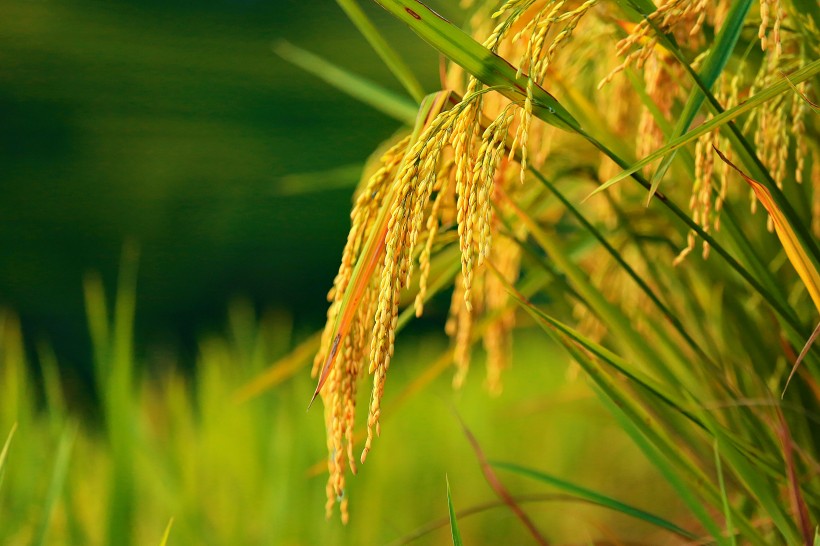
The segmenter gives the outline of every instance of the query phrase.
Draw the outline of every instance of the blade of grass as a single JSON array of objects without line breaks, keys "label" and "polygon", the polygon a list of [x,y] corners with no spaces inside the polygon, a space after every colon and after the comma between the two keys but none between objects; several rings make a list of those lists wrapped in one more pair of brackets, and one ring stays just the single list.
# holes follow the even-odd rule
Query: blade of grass
[{"label": "blade of grass", "polygon": [[[739,0],[733,3],[716,37],[704,62],[700,75],[700,79],[706,87],[711,88],[721,74],[733,52],[741,33],[746,16],[752,4],[752,0]],[[671,134],[671,138],[677,138],[686,132],[700,109],[706,97],[700,89],[696,86],[691,92]],[[675,157],[677,151],[673,150],[663,158],[655,173],[650,181],[651,185],[647,199],[647,203],[651,200],[664,176]]]},{"label": "blade of grass", "polygon": [[[109,334],[108,313],[104,287],[100,275],[95,272],[90,272],[83,277],[83,289],[88,328],[90,334],[92,347],[94,355],[95,375],[99,378],[106,378],[110,372],[104,364],[107,360],[108,349],[110,333]],[[102,389],[102,380],[97,387]]]},{"label": "blade of grass", "polygon": [[713,442],[715,466],[718,480],[723,508],[723,512],[725,520],[726,532],[731,542],[731,546],[736,546],[737,543],[732,521],[732,515],[724,478],[718,442],[716,438]]},{"label": "blade of grass", "polygon": [[276,196],[292,196],[310,193],[318,193],[330,190],[347,189],[355,186],[360,181],[363,170],[363,163],[353,163],[318,172],[311,172],[288,174],[278,179],[274,191]]},{"label": "blade of grass", "polygon": [[417,104],[420,104],[426,94],[413,73],[401,57],[389,44],[363,11],[355,0],[336,0],[338,4],[389,69]]},{"label": "blade of grass", "polygon": [[543,472],[512,463],[497,461],[489,461],[492,466],[526,476],[562,490],[566,492],[572,496],[646,522],[652,525],[665,529],[682,537],[693,540],[698,539],[696,535],[659,516],[632,506],[592,490],[585,488]]},{"label": "blade of grass", "polygon": [[6,461],[11,443],[13,437],[16,431],[17,427],[16,421],[12,426],[1,451],[0,452],[0,484],[2,484],[2,478]]},{"label": "blade of grass", "polygon": [[794,518],[797,522],[803,539],[804,546],[812,546],[812,532],[808,508],[801,492],[800,481],[795,464],[793,453],[793,441],[788,425],[782,412],[778,409],[777,413],[779,422],[776,428],[782,444],[785,465],[786,469],[789,495],[794,514]]},{"label": "blade of grass", "polygon": [[[618,402],[601,389],[600,385],[596,385],[595,389],[605,407],[613,414],[623,430],[629,435],[647,459],[661,474],[677,493],[680,499],[692,512],[720,546],[728,546],[732,543],[723,535],[717,525],[706,511],[704,504],[694,493],[684,479],[657,448],[645,437],[643,431],[619,406]],[[750,539],[756,539],[757,544],[763,544],[750,525],[746,531]]]},{"label": "blade of grass", "polygon": [[[389,543],[385,546],[403,546],[412,542],[440,528],[448,526],[450,521],[449,516],[429,522],[404,536]],[[556,501],[559,502],[572,502],[589,503],[585,499],[581,499],[561,494],[537,494],[532,495],[518,495],[513,497],[518,504],[523,504]],[[456,516],[462,520],[467,517],[497,508],[506,508],[507,506],[505,502],[501,500],[495,500],[465,508],[457,511]]]},{"label": "blade of grass", "polygon": [[647,296],[690,346],[705,362],[714,364],[711,359],[691,336],[675,314],[666,306],[638,273],[627,263],[623,257],[586,218],[551,182],[538,171],[534,169],[530,169],[537,179],[561,202],[565,209],[571,213],[591,235],[595,238]]},{"label": "blade of grass", "polygon": [[50,525],[57,502],[63,489],[68,469],[72,448],[77,432],[77,425],[69,422],[65,427],[61,435],[55,455],[51,479],[43,506],[40,512],[40,520],[37,526],[34,539],[32,543],[33,546],[45,546]]},{"label": "blade of grass", "polygon": [[43,389],[45,394],[46,404],[52,423],[56,425],[60,423],[66,413],[66,405],[63,391],[61,386],[60,371],[56,356],[51,346],[42,339],[36,344],[36,350],[42,373]]},{"label": "blade of grass", "polygon": [[486,457],[478,441],[458,413],[455,413],[464,434],[471,446],[475,454],[485,478],[498,497],[504,501],[518,518],[524,525],[537,543],[543,546],[548,546],[549,542],[545,539],[532,521],[516,502],[514,498],[499,479],[493,470]]},{"label": "blade of grass", "polygon": [[784,92],[789,91],[791,85],[805,81],[820,73],[820,58],[789,75],[788,79],[784,78],[778,82],[767,87],[742,103],[715,116],[710,120],[687,132],[683,135],[670,141],[664,146],[648,155],[605,182],[593,191],[590,196],[601,192],[639,171],[656,160],[689,143],[701,136],[731,121]]},{"label": "blade of grass", "polygon": [[[761,181],[772,195],[776,203],[793,224],[801,241],[813,257],[816,263],[820,266],[820,247],[808,229],[799,221],[799,217],[757,154],[756,149],[733,122],[721,125],[721,131],[727,138],[744,165],[751,171],[752,176]],[[654,20],[644,13],[645,20],[653,29],[662,46],[672,53],[691,78],[707,100],[707,104],[713,115],[719,115],[725,113],[722,107],[710,90],[710,86],[706,85],[692,67],[675,41],[674,37],[663,32]],[[795,86],[788,78],[784,77],[787,84]]]},{"label": "blade of grass", "polygon": [[795,232],[791,224],[774,201],[767,188],[746,174],[729,160],[720,150],[714,148],[720,159],[738,173],[753,189],[758,199],[766,209],[774,224],[775,230],[788,258],[806,287],[818,311],[820,311],[820,274],[810,259]]},{"label": "blade of grass", "polygon": [[463,543],[460,531],[458,526],[457,519],[452,499],[451,490],[448,478],[446,476],[447,496],[448,508],[451,534],[453,546],[463,546]]},{"label": "blade of grass", "polygon": [[[581,349],[588,350],[597,347],[579,334],[548,315],[532,304],[501,277],[501,282],[513,297],[536,321],[546,333],[564,345],[570,354],[581,366],[593,381],[608,407],[617,408],[626,421],[622,425],[644,451],[652,462],[658,466],[699,521],[716,537],[720,536],[720,531],[713,519],[705,510],[702,502],[686,482],[690,482],[704,498],[715,504],[720,504],[720,496],[717,489],[700,469],[680,451],[679,446],[659,427],[655,419],[638,404],[634,394],[626,391],[618,384],[610,371],[600,366]],[[744,534],[756,539],[751,522],[737,512],[734,517]],[[613,363],[593,350],[592,354],[616,368]],[[691,477],[686,481],[678,474],[681,470]],[[631,431],[636,432],[639,437],[634,437]],[[756,544],[764,544],[758,540]]]},{"label": "blade of grass", "polygon": [[[133,346],[138,262],[138,250],[134,243],[127,241],[123,246],[109,338],[104,348],[106,359],[100,363],[101,372],[97,379],[102,396],[106,430],[110,446],[113,467],[108,502],[107,543],[129,546],[134,542],[134,519],[136,515],[136,477],[134,473],[135,443],[136,432],[135,411],[137,404],[134,391],[134,374],[136,369]],[[98,288],[102,293],[102,285]]]},{"label": "blade of grass", "polygon": [[175,518],[171,517],[166,527],[161,540],[159,546],[167,546],[171,531]]},{"label": "blade of grass", "polygon": [[344,70],[314,54],[285,41],[279,41],[272,46],[275,53],[287,61],[318,77],[339,90],[385,114],[405,124],[412,124],[416,117],[418,106],[411,101],[399,96],[375,83]]},{"label": "blade of grass", "polygon": [[781,399],[784,398],[786,390],[798,368],[820,334],[820,323],[818,323],[814,330],[802,349],[791,370],[781,395]]},{"label": "blade of grass", "polygon": [[[423,39],[445,56],[490,87],[496,87],[503,94],[514,101],[520,102],[527,98],[527,88],[531,83],[527,74],[521,74],[507,61],[486,48],[460,29],[442,17],[419,0],[373,0],[400,20],[404,22]],[[552,95],[532,81],[533,98],[534,96],[533,114],[548,123],[570,131],[578,130],[580,127],[577,121]]]}]

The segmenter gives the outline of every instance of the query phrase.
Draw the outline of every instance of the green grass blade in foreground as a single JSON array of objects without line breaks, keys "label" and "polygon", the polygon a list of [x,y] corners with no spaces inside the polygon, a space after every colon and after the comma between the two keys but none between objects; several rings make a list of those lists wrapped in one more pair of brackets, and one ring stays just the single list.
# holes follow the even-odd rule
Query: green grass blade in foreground
[{"label": "green grass blade in foreground", "polygon": [[691,336],[675,314],[666,306],[643,278],[626,262],[624,258],[606,239],[603,235],[552,183],[537,170],[531,169],[536,178],[543,184],[582,225],[604,248],[647,296],[663,315],[668,320],[687,343],[703,360],[714,365],[711,359],[700,346]]},{"label": "green grass blade in foreground", "polygon": [[672,140],[662,147],[648,155],[595,189],[590,195],[594,195],[607,189],[613,185],[636,173],[656,160],[689,143],[701,136],[735,119],[741,115],[772,99],[780,94],[789,90],[791,85],[805,81],[820,73],[820,58],[808,64],[804,67],[761,91],[742,103],[716,116],[681,136]]},{"label": "green grass blade in foreground", "polygon": [[170,518],[168,523],[163,534],[163,536],[159,545],[160,546],[167,546],[171,531],[174,521],[174,517]]},{"label": "green grass blade in foreground", "polygon": [[287,61],[318,77],[335,88],[389,116],[405,124],[412,125],[416,117],[418,105],[364,78],[355,75],[327,61],[316,55],[285,41],[279,41],[273,45],[274,52]]},{"label": "green grass blade in foreground", "polygon": [[[749,171],[751,176],[762,183],[772,195],[775,202],[781,210],[796,228],[797,233],[806,248],[810,251],[816,264],[820,267],[820,247],[816,244],[816,239],[803,224],[791,204],[787,199],[769,171],[758,156],[755,146],[746,138],[734,123],[721,125],[721,131],[728,140],[740,160]],[[651,18],[646,19],[655,32],[658,39],[676,58],[708,101],[708,105],[713,115],[719,115],[724,113],[723,108],[711,92],[710,88],[693,69],[673,38],[661,31]],[[792,89],[796,88],[788,76],[784,74],[785,81]]]},{"label": "green grass blade in foreground", "polygon": [[65,426],[61,435],[55,456],[51,479],[44,504],[40,512],[40,518],[32,545],[37,546],[44,546],[56,504],[62,492],[68,469],[72,447],[77,433],[77,425],[70,423]]},{"label": "green grass blade in foreground", "polygon": [[[711,88],[724,69],[731,55],[740,36],[744,21],[752,3],[752,0],[737,0],[733,4],[722,25],[709,54],[706,58],[699,76],[705,86]],[[706,97],[698,87],[694,87],[691,92],[673,130],[671,138],[676,138],[682,135],[688,130],[704,101]],[[676,150],[672,150],[661,162],[651,180],[651,186],[648,197],[647,202],[651,199],[672,162],[676,154]]]},{"label": "green grass blade in foreground", "polygon": [[449,514],[451,533],[453,544],[455,546],[462,546],[463,543],[460,531],[458,525],[455,511],[451,495],[451,491],[448,478],[446,478],[447,488],[447,498]]},{"label": "green grass blade in foreground", "polygon": [[112,322],[109,327],[104,287],[98,275],[87,277],[85,285],[86,308],[91,329],[95,360],[95,380],[101,393],[104,418],[112,457],[112,474],[109,491],[107,521],[107,543],[128,546],[134,542],[132,532],[135,513],[135,478],[133,465],[136,428],[134,414],[137,405],[133,391],[135,366],[133,346],[138,254],[135,245],[126,243],[123,248]]},{"label": "green grass blade in foreground", "polygon": [[[720,546],[730,546],[731,542],[723,535],[720,529],[708,513],[708,508],[692,491],[684,478],[651,442],[645,437],[641,428],[628,416],[621,409],[617,401],[613,399],[597,385],[595,389],[601,401],[614,416],[624,430],[628,434],[650,462],[654,465],[676,492],[681,500],[694,514]],[[755,537],[754,532],[748,538]],[[759,538],[756,543],[761,544]]]},{"label": "green grass blade in foreground", "polygon": [[[613,413],[613,408],[619,408],[621,425],[644,453],[649,461],[658,468],[676,492],[681,500],[691,511],[702,525],[715,537],[719,532],[719,528],[711,517],[698,494],[692,489],[690,482],[704,488],[708,483],[701,480],[706,479],[692,463],[674,451],[675,443],[663,440],[653,432],[654,420],[650,418],[643,418],[636,412],[629,394],[603,373],[599,366],[582,351],[578,349],[570,339],[557,335],[540,322],[542,328],[563,345],[570,355],[584,370],[593,382],[595,391],[605,406]],[[687,481],[680,472],[682,468],[688,468],[687,474],[698,476]],[[533,318],[539,319],[533,308],[527,310]],[[648,440],[639,430],[651,436],[653,440]],[[719,542],[720,546],[727,546],[723,543]],[[671,460],[666,459],[671,455]]]},{"label": "green grass blade in foreground", "polygon": [[718,442],[716,438],[714,441],[714,449],[715,467],[720,490],[727,534],[730,538],[731,542],[731,546],[736,546],[736,539],[733,528],[732,517],[728,496],[726,489]]},{"label": "green grass blade in foreground", "polygon": [[738,451],[720,426],[710,423],[713,436],[719,441],[722,448],[721,454],[727,463],[727,467],[746,488],[756,503],[763,508],[785,540],[785,544],[796,544],[800,543],[798,530],[785,508],[776,483],[766,477],[755,464],[751,462],[746,455]]},{"label": "green grass blade in foreground", "polygon": [[[503,94],[515,102],[520,102],[527,98],[527,88],[530,83],[529,76],[519,75],[517,69],[507,61],[485,47],[418,0],[373,0],[405,23],[424,40],[453,62],[461,66],[469,73],[488,86],[497,88]],[[576,131],[580,129],[578,122],[552,95],[538,85],[533,83],[532,88],[534,101],[532,114],[548,123],[567,130]]]},{"label": "green grass blade in foreground", "polygon": [[497,192],[511,208],[536,241],[562,273],[566,275],[571,285],[588,303],[590,308],[608,327],[617,345],[624,355],[633,357],[644,365],[643,369],[658,370],[668,377],[669,373],[667,364],[653,349],[645,338],[636,331],[629,317],[617,306],[611,303],[598,288],[590,282],[588,274],[572,261],[554,236],[543,229],[524,211],[505,194],[499,190]]},{"label": "green grass blade in foreground", "polygon": [[632,506],[602,494],[550,475],[540,471],[528,468],[512,463],[492,461],[489,463],[497,468],[506,470],[532,478],[562,490],[576,497],[644,521],[653,525],[663,528],[688,539],[697,539],[696,535],[659,516]]},{"label": "green grass blade in foreground", "polygon": [[[701,498],[716,506],[720,505],[720,493],[706,474],[680,450],[679,446],[659,425],[656,418],[642,406],[646,403],[639,399],[635,393],[624,388],[610,369],[599,364],[579,347],[588,351],[611,366],[613,362],[607,360],[605,352],[596,353],[594,343],[589,342],[577,332],[551,317],[533,305],[503,278],[499,279],[512,297],[519,303],[547,334],[561,342],[595,384],[596,390],[608,407],[617,408],[623,419],[622,425],[648,457],[662,472],[700,522],[715,537],[722,536],[719,528],[707,511]],[[734,517],[744,534],[754,534],[754,528],[748,520],[739,513],[734,513]],[[624,370],[612,366],[620,373]],[[633,437],[632,431],[638,434]]]},{"label": "green grass blade in foreground", "polygon": [[336,0],[339,5],[392,73],[416,102],[420,103],[426,94],[413,73],[401,57],[389,44],[363,11],[355,0]]},{"label": "green grass blade in foreground", "polygon": [[0,485],[2,485],[2,478],[4,469],[8,454],[12,439],[14,435],[17,428],[17,423],[14,423],[12,426],[1,451],[0,452]]}]

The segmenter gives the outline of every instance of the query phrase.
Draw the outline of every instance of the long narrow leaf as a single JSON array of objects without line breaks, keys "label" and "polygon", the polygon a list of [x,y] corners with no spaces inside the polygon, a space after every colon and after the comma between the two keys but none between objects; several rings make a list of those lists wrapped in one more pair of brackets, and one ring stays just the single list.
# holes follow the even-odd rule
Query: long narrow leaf
[{"label": "long narrow leaf", "polygon": [[720,159],[734,169],[752,188],[759,201],[763,204],[774,224],[775,230],[788,258],[806,287],[818,311],[820,311],[820,275],[800,242],[791,225],[774,201],[770,193],[764,186],[747,175],[735,165],[719,150],[714,148]]},{"label": "long narrow leaf", "polygon": [[803,360],[806,356],[820,334],[820,323],[818,323],[814,330],[802,349],[792,368],[788,377],[782,393],[781,394],[781,398],[785,397],[785,392],[793,377]]},{"label": "long narrow leaf", "polygon": [[[704,85],[711,88],[720,75],[727,63],[739,38],[747,14],[752,4],[752,0],[737,0],[731,7],[704,63],[699,76]],[[692,91],[682,111],[672,132],[671,138],[677,138],[686,132],[697,114],[705,99],[705,94],[696,86]],[[661,181],[676,155],[674,150],[664,157],[651,180],[651,186],[647,201],[651,200]]]},{"label": "long narrow leaf", "polygon": [[446,478],[447,490],[447,497],[449,517],[452,541],[453,541],[453,546],[463,546],[463,543],[460,531],[458,526],[457,519],[452,499],[450,486],[448,477]]},{"label": "long narrow leaf", "polygon": [[318,77],[339,90],[385,114],[405,124],[412,124],[416,117],[418,106],[411,101],[399,96],[377,84],[359,76],[353,74],[316,55],[285,41],[281,41],[274,44],[273,49],[278,55],[289,62]]},{"label": "long narrow leaf", "polygon": [[2,474],[7,458],[12,439],[14,435],[17,428],[17,423],[14,423],[12,426],[3,446],[2,450],[0,450],[0,477]]},{"label": "long narrow leaf", "polygon": [[386,10],[409,25],[411,29],[441,53],[488,86],[498,88],[501,93],[514,101],[523,101],[527,96],[527,87],[532,83],[534,101],[532,114],[546,122],[561,128],[572,131],[578,131],[580,127],[577,121],[552,95],[535,83],[530,81],[527,75],[521,74],[507,61],[483,46],[463,31],[452,24],[419,0],[374,0]]},{"label": "long narrow leaf", "polygon": [[804,67],[776,83],[762,90],[744,102],[732,108],[725,111],[679,137],[670,141],[664,146],[648,155],[595,189],[590,195],[594,195],[603,191],[639,171],[656,160],[689,143],[701,136],[729,122],[790,89],[790,85],[803,82],[820,73],[820,58],[808,64]]},{"label": "long narrow leaf", "polygon": [[516,516],[524,525],[538,544],[542,546],[547,546],[548,542],[542,535],[530,518],[516,502],[513,497],[494,472],[485,455],[477,439],[463,421],[460,416],[457,415],[463,431],[475,453],[486,480],[498,497],[505,502]]},{"label": "long narrow leaf", "polygon": [[40,518],[34,540],[32,544],[36,546],[43,546],[46,542],[48,532],[55,508],[65,482],[72,448],[77,431],[76,424],[67,424],[63,431],[54,458],[54,463],[51,479],[44,504],[40,510]]},{"label": "long narrow leaf", "polygon": [[[622,425],[629,433],[631,429],[637,434],[633,438],[664,473],[683,499],[705,527],[715,536],[720,536],[720,531],[713,519],[704,509],[703,503],[691,488],[697,488],[699,495],[713,503],[720,503],[720,493],[703,472],[681,452],[676,443],[660,428],[653,417],[639,405],[633,393],[627,392],[606,369],[598,365],[583,349],[589,350],[596,345],[589,343],[577,332],[563,325],[533,305],[504,280],[500,279],[508,293],[532,316],[545,332],[561,341],[570,353],[594,382],[607,405],[617,409],[619,415],[624,417]],[[755,539],[752,524],[738,512],[733,516],[744,533]],[[679,472],[684,472],[688,477],[685,481]]]},{"label": "long narrow leaf", "polygon": [[617,500],[608,496],[572,483],[540,471],[524,467],[513,463],[490,461],[493,466],[526,476],[560,489],[574,496],[601,506],[665,529],[685,538],[694,540],[698,536],[661,517]]},{"label": "long narrow leaf", "polygon": [[161,540],[159,546],[167,546],[171,531],[175,518],[171,517],[166,527]]},{"label": "long narrow leaf", "polygon": [[731,542],[731,546],[736,546],[736,539],[732,521],[732,515],[724,478],[722,467],[718,441],[714,440],[714,452],[715,466],[719,484],[727,534],[730,538]]},{"label": "long narrow leaf", "polygon": [[421,85],[413,73],[401,57],[389,44],[363,11],[355,0],[336,0],[338,5],[344,10],[348,17],[354,24],[388,68],[399,81],[410,95],[417,103],[421,103],[425,95]]}]

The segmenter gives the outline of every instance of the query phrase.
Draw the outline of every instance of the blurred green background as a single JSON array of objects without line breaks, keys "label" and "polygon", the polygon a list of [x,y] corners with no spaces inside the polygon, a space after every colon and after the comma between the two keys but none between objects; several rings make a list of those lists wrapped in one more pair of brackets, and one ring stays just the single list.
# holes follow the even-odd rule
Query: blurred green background
[{"label": "blurred green background", "polygon": [[[114,283],[123,241],[134,241],[140,250],[137,326],[138,346],[190,351],[198,334],[222,324],[228,300],[240,294],[262,308],[284,308],[295,314],[297,323],[317,327],[324,318],[325,300],[346,235],[351,192],[362,164],[378,143],[396,130],[396,123],[277,57],[270,46],[283,38],[395,90],[401,89],[334,2],[229,0],[201,2],[60,2],[5,0],[0,21],[0,247],[0,304],[19,312],[28,338],[47,338],[60,357],[80,369],[90,360],[82,299],[82,277],[89,270],[99,271],[109,286]],[[364,6],[389,36],[430,90],[437,88],[437,55],[377,7]]]}]

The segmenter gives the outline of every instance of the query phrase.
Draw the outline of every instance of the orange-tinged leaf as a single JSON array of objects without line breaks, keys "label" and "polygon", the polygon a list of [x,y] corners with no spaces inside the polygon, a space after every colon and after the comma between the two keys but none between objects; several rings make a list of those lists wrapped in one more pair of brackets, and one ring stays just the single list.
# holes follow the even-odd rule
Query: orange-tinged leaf
[{"label": "orange-tinged leaf", "polygon": [[752,188],[758,199],[768,212],[774,224],[776,233],[790,261],[805,285],[818,311],[820,311],[820,274],[798,240],[797,236],[788,221],[777,206],[767,188],[744,173],[736,166],[719,150],[715,147],[714,149],[722,160],[740,174]]}]

